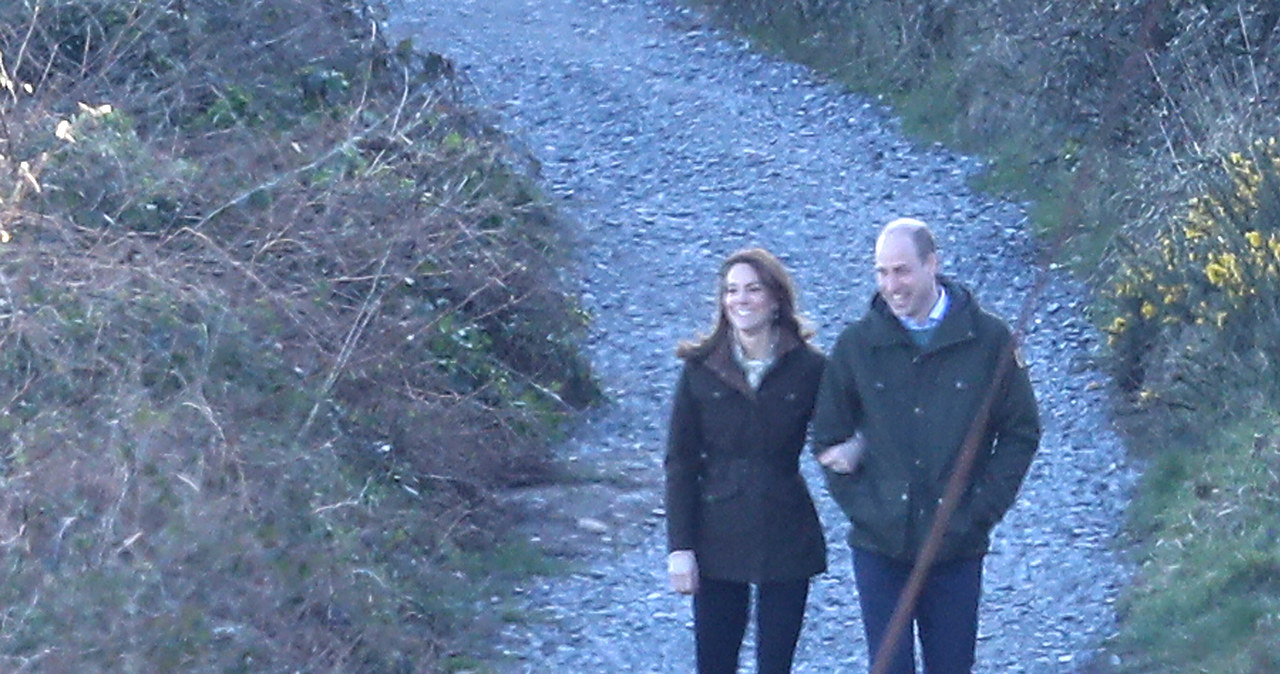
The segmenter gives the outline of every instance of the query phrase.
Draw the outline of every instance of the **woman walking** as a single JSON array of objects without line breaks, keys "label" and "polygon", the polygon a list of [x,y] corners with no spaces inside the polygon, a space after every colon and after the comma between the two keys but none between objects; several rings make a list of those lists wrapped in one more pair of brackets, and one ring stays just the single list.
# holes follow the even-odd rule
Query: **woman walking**
[{"label": "woman walking", "polygon": [[754,592],[757,635],[757,672],[761,674],[789,673],[803,619],[811,577],[826,570],[826,552],[822,529],[806,484],[798,468],[825,358],[811,345],[796,308],[796,293],[791,278],[777,257],[757,247],[732,254],[719,268],[716,319],[711,335],[699,341],[680,343],[676,353],[685,362],[674,397],[665,462],[670,582],[676,591],[692,595],[698,674],[734,674]]}]

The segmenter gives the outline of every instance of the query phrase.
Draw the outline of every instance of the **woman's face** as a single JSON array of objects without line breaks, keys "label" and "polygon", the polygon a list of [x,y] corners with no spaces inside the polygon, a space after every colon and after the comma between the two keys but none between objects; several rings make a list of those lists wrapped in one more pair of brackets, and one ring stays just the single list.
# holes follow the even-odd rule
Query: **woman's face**
[{"label": "woman's face", "polygon": [[778,304],[772,293],[761,280],[754,267],[747,263],[737,263],[732,266],[725,275],[722,300],[724,313],[730,323],[739,333],[749,335],[769,328],[772,323]]}]

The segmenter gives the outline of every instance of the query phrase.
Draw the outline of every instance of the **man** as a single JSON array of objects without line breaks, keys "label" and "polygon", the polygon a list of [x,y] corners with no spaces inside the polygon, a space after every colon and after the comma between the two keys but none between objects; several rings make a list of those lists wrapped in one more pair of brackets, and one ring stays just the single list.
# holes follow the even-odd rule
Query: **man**
[{"label": "man", "polygon": [[[878,290],[866,315],[843,331],[832,351],[820,385],[812,430],[815,453],[825,469],[829,491],[851,521],[849,540],[868,645],[874,659],[930,527],[964,441],[990,390],[995,392],[968,483],[950,520],[913,615],[927,674],[969,673],[974,663],[983,557],[988,550],[990,532],[1014,501],[1039,442],[1040,428],[1031,382],[1008,325],[980,307],[967,288],[939,274],[939,260],[932,232],[922,221],[904,218],[887,223],[878,239],[874,255]],[[915,673],[915,643],[910,631],[900,637],[887,672]],[[1008,364],[995,382],[1002,357]]]}]

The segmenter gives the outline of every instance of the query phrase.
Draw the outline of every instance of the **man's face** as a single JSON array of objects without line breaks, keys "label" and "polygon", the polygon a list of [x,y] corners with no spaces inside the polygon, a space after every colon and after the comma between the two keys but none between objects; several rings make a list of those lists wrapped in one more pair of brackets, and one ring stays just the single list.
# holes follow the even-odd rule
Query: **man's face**
[{"label": "man's face", "polygon": [[896,232],[890,231],[876,244],[875,267],[879,292],[896,316],[921,322],[926,319],[938,296],[936,285],[937,261],[936,255],[931,253],[922,260],[910,235],[905,231]]}]

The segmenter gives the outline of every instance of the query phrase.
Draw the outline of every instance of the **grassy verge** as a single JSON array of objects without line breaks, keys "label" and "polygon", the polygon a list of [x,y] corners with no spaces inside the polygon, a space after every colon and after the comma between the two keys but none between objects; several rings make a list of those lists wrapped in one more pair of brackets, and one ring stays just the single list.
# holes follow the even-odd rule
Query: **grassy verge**
[{"label": "grassy verge", "polygon": [[1280,9],[1270,2],[1188,2],[1145,0],[1099,3],[928,0],[849,2],[838,0],[690,0],[761,46],[825,72],[854,91],[870,94],[892,105],[910,132],[982,156],[988,168],[974,180],[979,188],[1027,200],[1047,259],[1075,270],[1095,292],[1089,315],[1110,336],[1107,357],[1116,385],[1116,405],[1125,412],[1131,448],[1153,464],[1131,522],[1140,579],[1127,598],[1121,635],[1112,646],[1116,671],[1272,671],[1280,654],[1276,633],[1279,572],[1275,564],[1274,409],[1280,405],[1280,346],[1280,152],[1275,147],[1280,125],[1267,102],[1280,98]]},{"label": "grassy verge", "polygon": [[1131,529],[1141,562],[1134,585],[1121,608],[1126,629],[1112,646],[1116,672],[1222,672],[1243,673],[1280,671],[1280,523],[1280,420],[1273,414],[1262,414],[1226,424],[1212,434],[1198,451],[1169,452],[1156,457],[1144,476],[1142,494],[1132,509]]},{"label": "grassy verge", "polygon": [[383,43],[369,5],[339,0],[257,0],[235,3],[103,0],[0,2],[0,343],[0,669],[7,671],[435,671],[472,649],[484,653],[485,611],[505,573],[536,571],[519,547],[503,539],[504,521],[492,490],[551,477],[548,448],[562,419],[597,395],[587,367],[573,346],[584,318],[557,278],[563,247],[556,218],[522,168],[527,162],[458,97],[448,61]]}]

